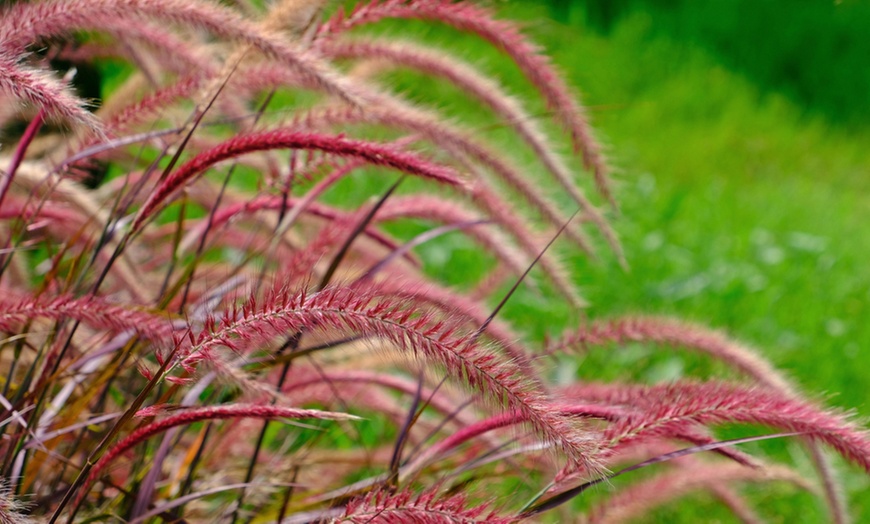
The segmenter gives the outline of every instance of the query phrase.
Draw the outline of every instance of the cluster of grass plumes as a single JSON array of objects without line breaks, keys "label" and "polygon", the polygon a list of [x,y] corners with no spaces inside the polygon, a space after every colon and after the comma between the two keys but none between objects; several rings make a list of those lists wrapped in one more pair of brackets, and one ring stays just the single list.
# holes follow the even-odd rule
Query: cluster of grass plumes
[{"label": "cluster of grass plumes", "polygon": [[[541,520],[604,479],[648,465],[657,472],[584,510],[589,520],[616,522],[694,490],[708,490],[746,521],[758,518],[738,489],[742,483],[784,481],[800,489],[821,489],[836,522],[849,519],[822,447],[827,447],[870,472],[870,438],[847,417],[807,400],[755,352],[703,327],[660,318],[631,318],[588,324],[543,347],[526,342],[498,314],[517,288],[542,280],[576,308],[585,302],[564,265],[547,249],[555,239],[593,257],[597,246],[607,245],[622,258],[603,209],[614,205],[606,162],[575,94],[515,25],[474,4],[441,0],[388,0],[363,3],[347,12],[318,0],[275,0],[267,10],[242,0],[237,10],[206,0],[59,0],[15,3],[0,16],[0,97],[21,110],[4,112],[0,228],[0,323],[3,362],[0,521],[149,520],[464,522]],[[691,349],[734,368],[745,379],[651,385],[553,380],[554,357],[628,341]],[[449,51],[357,31],[390,18],[419,19],[479,36],[511,59],[539,93],[556,125],[541,125],[524,101]],[[537,159],[534,169],[433,109],[410,103],[378,82],[378,73],[394,67],[410,68],[453,84],[488,108]],[[464,235],[490,255],[487,274],[462,292],[428,278],[414,248],[445,235]],[[803,439],[819,471],[818,482],[734,448],[738,443],[773,437]],[[123,59],[133,72],[99,102],[81,99],[70,87],[74,70],[52,70],[52,63],[88,64]],[[384,182],[380,193],[335,200],[336,189],[356,176]],[[719,424],[753,424],[775,431],[723,442],[712,433]],[[578,158],[563,158],[559,150],[569,143]]]}]

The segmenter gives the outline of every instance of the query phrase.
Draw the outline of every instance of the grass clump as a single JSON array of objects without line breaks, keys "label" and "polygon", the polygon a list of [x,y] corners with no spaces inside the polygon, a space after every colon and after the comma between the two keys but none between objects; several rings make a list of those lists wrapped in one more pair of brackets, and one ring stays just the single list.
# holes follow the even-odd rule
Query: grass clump
[{"label": "grass clump", "polygon": [[[4,95],[28,105],[22,132],[18,112],[4,115],[10,143],[0,201],[4,224],[0,309],[4,346],[2,474],[9,481],[0,509],[5,520],[158,520],[507,522],[547,519],[603,480],[650,467],[621,493],[577,506],[593,522],[625,519],[694,490],[705,489],[744,519],[755,511],[735,487],[747,482],[784,482],[793,490],[820,490],[834,521],[849,519],[825,448],[870,471],[870,443],[863,429],[841,412],[820,406],[751,349],[698,324],[651,316],[575,322],[568,332],[544,344],[517,334],[518,308],[576,319],[587,301],[570,270],[593,256],[624,263],[623,249],[609,220],[617,205],[607,160],[577,97],[546,56],[516,25],[470,2],[384,0],[332,12],[323,2],[290,0],[241,9],[195,0],[83,0],[15,3],[2,16]],[[730,370],[729,379],[683,380],[649,386],[632,382],[630,368],[608,381],[556,372],[560,364],[599,345],[681,347]],[[482,68],[430,43],[403,43],[385,20],[445,25],[454,35],[467,35],[508,63],[526,95],[514,96]],[[401,95],[381,79],[396,68],[409,69],[460,92],[499,123],[490,137],[475,119],[446,118],[423,93]],[[132,65],[92,112],[51,69],[52,60],[89,63],[108,57]],[[815,478],[734,448],[774,438],[795,438],[813,455]],[[474,260],[475,269],[438,267],[433,243],[463,237],[453,261]],[[724,441],[713,431],[720,425],[756,428],[750,436]],[[77,31],[94,31],[101,38],[72,38]],[[553,118],[542,125],[537,110]]]}]

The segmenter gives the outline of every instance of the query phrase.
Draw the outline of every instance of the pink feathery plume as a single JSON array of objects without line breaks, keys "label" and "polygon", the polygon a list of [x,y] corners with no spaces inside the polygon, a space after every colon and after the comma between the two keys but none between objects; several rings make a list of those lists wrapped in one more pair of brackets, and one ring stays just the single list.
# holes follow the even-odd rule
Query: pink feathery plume
[{"label": "pink feathery plume", "polygon": [[281,62],[306,78],[309,84],[354,103],[358,103],[359,95],[349,81],[329,67],[326,62],[311,52],[290,43],[283,37],[263,30],[253,22],[244,19],[231,9],[198,0],[48,0],[34,3],[17,3],[3,11],[0,18],[0,52],[19,52],[34,41],[83,29],[99,29],[104,22],[151,20],[205,29],[220,37],[246,43],[264,54]]},{"label": "pink feathery plume", "polygon": [[644,342],[676,346],[700,352],[722,361],[763,385],[791,395],[794,391],[792,387],[771,364],[743,345],[714,330],[684,321],[660,317],[648,317],[636,316],[593,322],[567,334],[550,345],[549,351],[561,351],[571,348],[575,348],[585,351],[591,346],[599,346],[611,343]]},{"label": "pink feathery plume", "polygon": [[114,304],[99,297],[74,298],[70,297],[17,297],[10,295],[0,296],[0,331],[12,332],[25,322],[39,317],[57,320],[73,319],[90,325],[94,328],[117,332],[126,331],[133,331],[146,338],[157,340],[171,340],[172,334],[178,330],[171,318],[149,312],[144,308],[137,308]]},{"label": "pink feathery plume", "polygon": [[14,59],[8,50],[0,49],[0,91],[4,91],[19,100],[45,110],[49,117],[70,122],[97,131],[101,128],[97,118],[84,108],[85,102],[71,93],[67,87],[49,72],[22,65]]},{"label": "pink feathery plume", "polygon": [[[78,507],[87,495],[89,488],[99,477],[105,467],[129,449],[153,436],[175,427],[187,425],[201,421],[246,418],[272,419],[276,418],[295,419],[309,418],[331,420],[347,420],[357,418],[352,415],[318,410],[290,408],[272,405],[233,404],[186,409],[179,413],[146,425],[139,428],[108,450],[92,467],[85,481],[79,488],[73,507]],[[161,406],[154,406],[141,410],[137,415],[141,417],[155,416],[162,411]]]},{"label": "pink feathery plume", "polygon": [[715,382],[703,383],[680,383],[658,386],[625,386],[613,391],[611,402],[636,407],[626,417],[608,427],[603,438],[606,448],[656,437],[669,437],[693,425],[709,425],[733,422],[766,425],[783,431],[804,433],[806,438],[829,445],[849,460],[870,472],[870,442],[865,431],[839,413],[821,409],[809,403],[788,397],[776,391]]},{"label": "pink feathery plume", "polygon": [[385,491],[374,491],[364,496],[351,500],[345,508],[341,521],[357,524],[396,524],[402,522],[421,524],[471,524],[476,523],[507,524],[515,521],[515,519],[499,517],[484,505],[471,508],[463,495],[440,496],[437,490],[431,490],[422,494],[415,494],[411,491],[406,490],[396,494]]},{"label": "pink feathery plume", "polygon": [[450,319],[437,316],[413,303],[370,292],[345,288],[327,288],[318,292],[277,290],[259,306],[252,301],[239,310],[229,311],[219,323],[206,329],[179,352],[180,359],[193,366],[196,361],[208,358],[209,351],[219,346],[234,348],[238,338],[271,337],[301,330],[312,331],[326,329],[385,340],[404,353],[443,366],[450,376],[457,377],[494,404],[519,413],[544,438],[566,453],[571,460],[594,466],[595,449],[587,434],[568,418],[553,412],[529,379],[522,374],[517,366],[479,343],[468,329]]},{"label": "pink feathery plume", "polygon": [[430,162],[415,154],[398,150],[390,146],[364,141],[347,139],[343,137],[279,129],[270,131],[238,135],[209,150],[199,154],[177,169],[158,186],[140,210],[133,225],[133,230],[137,229],[157,208],[161,203],[193,178],[219,162],[253,152],[281,149],[298,149],[313,150],[334,155],[361,159],[373,165],[393,168],[406,173],[433,180],[437,182],[460,188],[466,185],[451,168]]}]

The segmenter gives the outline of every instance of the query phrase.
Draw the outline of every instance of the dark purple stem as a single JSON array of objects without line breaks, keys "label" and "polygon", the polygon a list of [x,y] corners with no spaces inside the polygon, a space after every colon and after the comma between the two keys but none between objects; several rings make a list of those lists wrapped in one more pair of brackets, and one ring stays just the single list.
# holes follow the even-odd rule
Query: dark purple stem
[{"label": "dark purple stem", "polygon": [[23,159],[27,149],[35,137],[44,122],[44,109],[41,109],[34,119],[30,121],[15,151],[6,177],[3,182],[2,189],[0,189],[0,209],[1,207],[10,186],[13,178]]}]

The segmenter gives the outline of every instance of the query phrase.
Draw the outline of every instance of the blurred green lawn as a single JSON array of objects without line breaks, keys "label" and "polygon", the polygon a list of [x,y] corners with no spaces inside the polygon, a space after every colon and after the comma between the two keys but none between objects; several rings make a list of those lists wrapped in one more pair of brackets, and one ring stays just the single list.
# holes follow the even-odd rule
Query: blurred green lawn
[{"label": "blurred green lawn", "polygon": [[[592,29],[578,9],[560,23],[548,17],[554,13],[545,3],[513,2],[496,4],[505,17],[527,21],[527,28],[581,94],[616,166],[621,214],[612,218],[624,244],[630,270],[625,272],[607,252],[597,264],[566,254],[592,307],[586,312],[591,319],[633,313],[674,315],[723,329],[757,348],[814,397],[870,416],[867,375],[870,365],[870,272],[866,265],[870,238],[870,126],[851,119],[836,120],[832,112],[808,107],[785,89],[761,85],[695,40],[673,37],[655,26],[655,18],[641,9],[622,14],[604,33]],[[695,355],[659,352],[647,347],[601,350],[576,365],[578,376],[592,380],[623,378],[652,382],[723,371]],[[410,98],[431,102],[469,122],[492,143],[511,146],[512,137],[450,86],[403,72],[390,78]],[[519,95],[530,91],[517,71],[479,40],[425,25],[404,22],[389,26],[417,39],[440,43],[500,78]],[[533,336],[556,335],[579,319],[545,294],[524,292],[512,300],[505,314]],[[761,487],[753,497],[761,514],[775,522],[825,522],[827,517],[821,503],[786,486]],[[460,284],[481,260],[475,248],[452,237],[422,247],[434,273]],[[735,521],[710,499],[697,495],[695,508],[673,507],[651,514],[651,522]],[[870,482],[862,472],[842,467],[857,522],[870,521]],[[807,457],[798,444],[788,442],[753,446],[792,463],[801,472],[811,472]],[[536,170],[530,156],[520,159]]]}]

